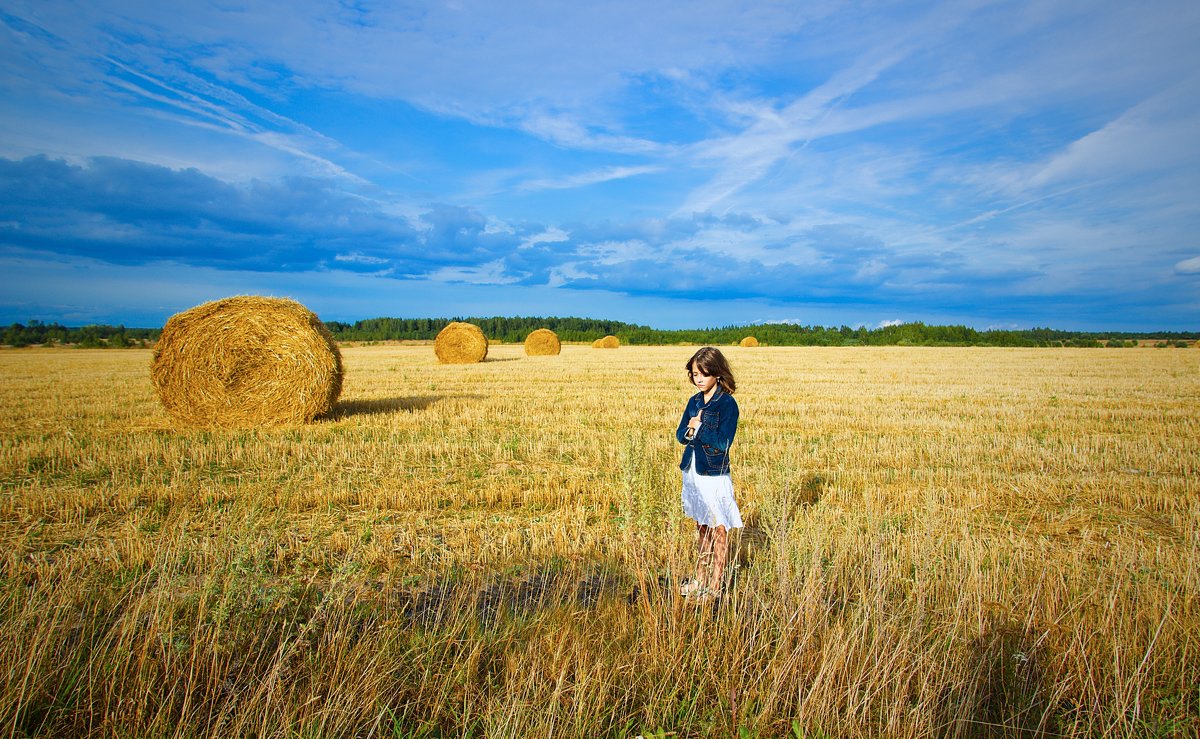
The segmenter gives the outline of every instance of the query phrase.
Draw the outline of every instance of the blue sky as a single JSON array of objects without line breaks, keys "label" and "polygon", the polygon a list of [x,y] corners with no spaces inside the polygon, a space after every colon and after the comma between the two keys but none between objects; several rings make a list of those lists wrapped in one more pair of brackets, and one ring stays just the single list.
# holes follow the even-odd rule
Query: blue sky
[{"label": "blue sky", "polygon": [[330,321],[386,316],[577,315],[678,328],[770,321],[878,326],[890,322],[964,323],[979,328],[1200,329],[1200,2],[1188,1],[838,2],[353,2],[222,0],[215,2],[0,0],[0,323],[31,319],[155,326],[177,311],[230,294],[293,296]]}]

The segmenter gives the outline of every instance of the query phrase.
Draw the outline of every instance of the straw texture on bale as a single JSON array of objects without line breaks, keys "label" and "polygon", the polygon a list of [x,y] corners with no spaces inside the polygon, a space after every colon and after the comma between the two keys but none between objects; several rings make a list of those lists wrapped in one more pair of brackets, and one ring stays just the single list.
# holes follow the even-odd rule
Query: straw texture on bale
[{"label": "straw texture on bale", "polygon": [[608,335],[600,339],[593,341],[592,346],[593,348],[614,349],[619,347],[620,343],[618,338],[612,335]]},{"label": "straw texture on bale", "polygon": [[533,356],[548,356],[561,354],[561,343],[556,333],[548,328],[540,328],[531,332],[525,340],[524,347],[526,355]]},{"label": "straw texture on bale", "polygon": [[739,346],[744,347],[759,347],[759,342],[755,337],[751,336],[746,336],[739,342]]},{"label": "straw texture on bale", "polygon": [[483,362],[488,352],[488,341],[480,328],[473,324],[462,322],[451,322],[438,333],[434,347],[439,363],[446,364],[463,364]]},{"label": "straw texture on bale", "polygon": [[294,300],[256,296],[237,296],[203,304],[172,316],[165,324],[152,356],[151,380],[167,412],[182,425],[205,427],[240,427],[306,423],[332,410],[341,391],[343,372],[341,357],[334,338],[316,315]]}]

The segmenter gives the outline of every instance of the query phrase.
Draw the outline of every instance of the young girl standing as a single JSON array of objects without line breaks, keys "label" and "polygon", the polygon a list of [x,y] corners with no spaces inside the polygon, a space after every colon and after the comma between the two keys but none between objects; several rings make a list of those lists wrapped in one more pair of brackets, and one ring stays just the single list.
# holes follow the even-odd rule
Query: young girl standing
[{"label": "young girl standing", "polygon": [[683,472],[682,499],[684,513],[696,521],[698,536],[698,552],[695,576],[681,587],[683,596],[699,601],[708,600],[720,592],[728,553],[728,530],[744,526],[734,497],[730,474],[729,450],[736,432],[739,413],[738,405],[732,396],[737,386],[726,358],[717,348],[705,347],[697,351],[685,365],[690,380],[699,391],[689,399],[677,429],[677,439],[684,447],[680,468]]}]

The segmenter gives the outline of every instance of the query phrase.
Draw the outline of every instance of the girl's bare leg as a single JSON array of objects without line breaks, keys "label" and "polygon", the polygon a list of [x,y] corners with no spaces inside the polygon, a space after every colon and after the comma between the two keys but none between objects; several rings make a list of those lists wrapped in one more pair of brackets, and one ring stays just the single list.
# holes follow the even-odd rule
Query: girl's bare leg
[{"label": "girl's bare leg", "polygon": [[697,524],[698,537],[696,570],[694,580],[706,588],[710,576],[708,570],[711,564],[712,538],[712,528],[706,525]]},{"label": "girl's bare leg", "polygon": [[711,530],[709,545],[711,567],[708,581],[702,581],[709,590],[719,593],[723,585],[723,578],[728,556],[728,534],[725,526],[718,526]]}]

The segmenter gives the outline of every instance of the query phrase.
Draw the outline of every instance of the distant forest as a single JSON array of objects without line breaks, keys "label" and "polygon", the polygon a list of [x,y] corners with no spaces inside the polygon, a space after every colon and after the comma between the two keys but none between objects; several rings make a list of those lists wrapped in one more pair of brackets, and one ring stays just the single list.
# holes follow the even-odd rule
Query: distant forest
[{"label": "distant forest", "polygon": [[916,322],[875,328],[829,327],[783,323],[772,323],[701,329],[661,330],[629,323],[581,318],[533,317],[468,317],[429,319],[374,318],[353,323],[331,322],[325,323],[339,341],[427,340],[433,338],[452,319],[477,324],[489,339],[520,344],[533,329],[550,328],[564,341],[590,342],[606,335],[615,335],[626,345],[704,344],[731,345],[750,335],[767,346],[843,346],[864,345],[983,346],[1039,347],[1054,346],[1097,347],[1107,345],[1136,346],[1138,340],[1155,340],[1167,346],[1185,345],[1200,338],[1200,332],[1085,332],[1063,331],[1046,328],[980,331],[964,326],[934,326]]},{"label": "distant forest", "polygon": [[[462,318],[373,318],[350,323],[334,321],[324,323],[338,341],[366,342],[397,340],[431,340],[450,321],[464,321],[478,325],[490,340],[520,344],[533,329],[550,328],[565,342],[589,342],[610,334],[618,337],[624,345],[708,344],[731,345],[750,335],[766,346],[839,346],[874,345],[1039,347],[1064,346],[1074,347],[1137,346],[1140,339],[1165,347],[1186,346],[1200,338],[1200,332],[1080,332],[1043,328],[981,331],[960,325],[938,326],[915,322],[874,328],[773,323],[701,329],[663,330],[615,321],[568,317],[470,317]],[[34,345],[70,345],[82,348],[113,347],[142,347],[154,344],[161,329],[102,325],[72,327],[32,320],[25,324],[15,323],[3,329],[0,344],[16,347]]]},{"label": "distant forest", "polygon": [[32,319],[26,324],[14,323],[4,329],[0,339],[0,344],[17,347],[32,345],[72,345],[79,348],[132,348],[152,345],[157,339],[161,328],[127,328],[122,325],[87,325],[79,327],[69,327],[56,323],[45,323]]}]

